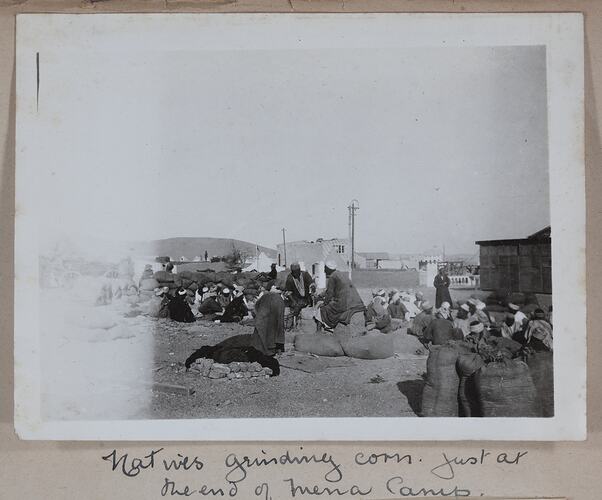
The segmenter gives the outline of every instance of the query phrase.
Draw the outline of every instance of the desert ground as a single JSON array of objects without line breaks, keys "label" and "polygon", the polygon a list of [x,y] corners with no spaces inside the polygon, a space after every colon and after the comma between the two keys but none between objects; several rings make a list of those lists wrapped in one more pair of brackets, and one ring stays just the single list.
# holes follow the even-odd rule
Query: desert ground
[{"label": "desert ground", "polygon": [[[46,419],[135,419],[265,417],[293,417],[416,416],[419,412],[427,352],[415,337],[406,334],[407,326],[389,334],[394,336],[395,356],[382,360],[320,357],[293,351],[293,336],[316,331],[309,308],[304,311],[304,319],[298,331],[286,333],[286,352],[278,356],[282,371],[278,377],[228,380],[207,378],[185,369],[184,362],[191,353],[203,345],[216,343],[232,335],[253,332],[252,327],[235,324],[216,324],[203,321],[187,324],[147,317],[136,297],[123,297],[106,306],[93,306],[95,294],[101,285],[93,279],[83,278],[70,289],[48,289],[41,294],[42,412]],[[358,290],[367,303],[373,289],[379,287],[422,290],[428,300],[434,301],[434,289],[416,286],[416,275],[401,272],[389,273],[374,272],[357,278]],[[474,292],[483,297],[488,293],[471,290],[451,290],[454,300],[464,299]]]}]

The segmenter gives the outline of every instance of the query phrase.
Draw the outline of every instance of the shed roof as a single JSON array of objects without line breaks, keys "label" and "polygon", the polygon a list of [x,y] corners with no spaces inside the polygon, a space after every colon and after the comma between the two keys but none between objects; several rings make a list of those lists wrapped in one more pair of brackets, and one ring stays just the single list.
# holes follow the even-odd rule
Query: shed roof
[{"label": "shed roof", "polygon": [[547,242],[551,242],[551,226],[547,226],[537,232],[532,234],[525,238],[513,239],[485,240],[476,241],[475,244],[483,246],[510,245],[523,244]]}]

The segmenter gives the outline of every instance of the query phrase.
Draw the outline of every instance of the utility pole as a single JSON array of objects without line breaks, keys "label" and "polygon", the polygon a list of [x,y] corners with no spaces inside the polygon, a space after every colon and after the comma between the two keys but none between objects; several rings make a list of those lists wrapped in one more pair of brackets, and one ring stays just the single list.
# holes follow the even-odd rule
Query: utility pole
[{"label": "utility pole", "polygon": [[282,228],[283,239],[284,257],[284,267],[288,266],[287,265],[286,246],[286,240],[285,235],[286,229],[284,228]]},{"label": "utility pole", "polygon": [[351,270],[355,269],[355,221],[356,211],[359,210],[359,200],[353,199],[348,207],[349,215],[350,234],[351,244],[351,257],[350,261],[351,265]]}]

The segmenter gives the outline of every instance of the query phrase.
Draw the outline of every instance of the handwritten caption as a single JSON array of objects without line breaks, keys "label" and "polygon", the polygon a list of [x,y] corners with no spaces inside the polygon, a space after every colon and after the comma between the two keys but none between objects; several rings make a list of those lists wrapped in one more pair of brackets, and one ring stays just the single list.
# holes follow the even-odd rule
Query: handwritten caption
[{"label": "handwritten caption", "polygon": [[165,497],[239,498],[243,499],[278,500],[283,498],[340,497],[375,498],[452,497],[484,496],[485,492],[472,489],[469,480],[482,469],[495,467],[506,472],[524,469],[528,458],[528,451],[495,451],[482,448],[470,453],[458,454],[442,451],[428,458],[401,452],[362,450],[340,458],[329,452],[307,453],[301,445],[291,449],[284,449],[280,452],[272,453],[261,450],[254,455],[227,453],[216,463],[215,457],[209,460],[201,456],[167,452],[164,447],[152,449],[143,455],[115,449],[100,458],[107,463],[111,472],[132,480],[151,476],[153,481],[157,481],[157,496]]}]

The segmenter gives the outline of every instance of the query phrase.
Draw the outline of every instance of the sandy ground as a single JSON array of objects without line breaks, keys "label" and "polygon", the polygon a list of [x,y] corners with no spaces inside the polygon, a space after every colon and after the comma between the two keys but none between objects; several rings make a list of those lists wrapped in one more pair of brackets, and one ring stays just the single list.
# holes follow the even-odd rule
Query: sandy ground
[{"label": "sandy ground", "polygon": [[[282,367],[281,376],[261,379],[213,380],[185,370],[184,361],[195,350],[204,344],[214,344],[232,335],[252,332],[252,327],[201,322],[181,324],[168,320],[156,320],[144,315],[144,304],[137,304],[137,298],[115,299],[111,305],[96,307],[92,305],[100,286],[99,280],[83,279],[71,289],[52,289],[41,292],[42,406],[43,416],[48,419],[97,419],[239,417],[286,417],[415,416],[419,411],[426,358],[417,339],[405,333],[405,327],[393,333],[396,356],[385,360],[364,360],[345,358],[318,358],[292,351],[292,334],[287,332],[288,352],[281,357],[282,363],[296,368]],[[452,291],[453,300],[466,299],[475,291]],[[366,302],[369,298],[371,288],[360,288],[360,293]],[[427,299],[434,301],[434,289],[423,289]],[[305,319],[303,331],[313,331],[313,322]],[[475,292],[484,299],[487,292]]]},{"label": "sandy ground", "polygon": [[[195,394],[185,395],[154,391],[151,418],[292,417],[413,416],[417,410],[423,384],[421,375],[425,372],[426,356],[415,354],[422,347],[416,339],[405,334],[405,329],[391,334],[395,336],[396,350],[400,356],[382,360],[362,360],[343,357],[332,358],[316,357],[292,351],[279,356],[280,362],[311,370],[307,365],[318,365],[318,371],[311,373],[293,368],[281,367],[281,376],[261,379],[213,380],[185,370],[183,362],[192,351],[204,344],[213,344],[233,334],[252,333],[252,328],[235,325],[220,325],[201,322],[190,326],[163,321],[162,326],[157,332],[155,358],[155,381],[159,383],[181,385],[193,390]],[[292,341],[292,334],[288,333],[287,340]]]}]

